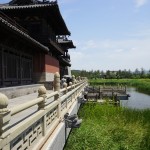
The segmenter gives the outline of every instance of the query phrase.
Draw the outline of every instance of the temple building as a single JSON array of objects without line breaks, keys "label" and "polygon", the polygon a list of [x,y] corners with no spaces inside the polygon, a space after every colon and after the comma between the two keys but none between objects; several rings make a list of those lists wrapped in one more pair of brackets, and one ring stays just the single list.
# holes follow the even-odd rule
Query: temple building
[{"label": "temple building", "polygon": [[25,0],[13,0],[8,3],[0,5],[0,87],[14,86],[19,85],[23,85],[37,83],[41,83],[52,82],[54,77],[54,72],[59,72],[61,77],[64,75],[70,75],[70,56],[67,49],[75,48],[72,41],[67,38],[70,36],[70,32],[68,29],[60,12],[57,1],[51,1]]}]

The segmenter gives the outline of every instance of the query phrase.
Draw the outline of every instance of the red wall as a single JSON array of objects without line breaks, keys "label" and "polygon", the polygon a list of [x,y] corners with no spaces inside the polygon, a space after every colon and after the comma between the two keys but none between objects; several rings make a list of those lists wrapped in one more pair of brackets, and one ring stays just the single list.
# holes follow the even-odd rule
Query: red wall
[{"label": "red wall", "polygon": [[45,55],[45,72],[53,73],[58,72],[59,72],[59,61],[51,56],[47,55]]},{"label": "red wall", "polygon": [[43,54],[38,52],[34,54],[33,63],[33,71],[36,72],[45,72],[45,56],[44,52]]},{"label": "red wall", "polygon": [[59,72],[59,61],[53,57],[49,55],[47,55],[40,53],[39,54],[38,52],[34,54],[33,63],[33,67],[34,73],[46,72],[51,73]]}]

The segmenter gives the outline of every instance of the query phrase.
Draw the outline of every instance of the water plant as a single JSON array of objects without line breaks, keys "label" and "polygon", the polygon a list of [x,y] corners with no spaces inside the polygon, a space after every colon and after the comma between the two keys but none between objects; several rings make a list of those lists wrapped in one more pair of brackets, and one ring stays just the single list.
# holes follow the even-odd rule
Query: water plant
[{"label": "water plant", "polygon": [[149,150],[150,148],[150,110],[133,110],[125,108],[119,107],[115,107],[111,105],[105,104],[107,105],[101,105],[97,103],[87,103],[81,108],[79,112],[79,116],[83,119],[83,123],[79,129],[73,129],[70,135],[67,143],[64,149],[65,150]]}]

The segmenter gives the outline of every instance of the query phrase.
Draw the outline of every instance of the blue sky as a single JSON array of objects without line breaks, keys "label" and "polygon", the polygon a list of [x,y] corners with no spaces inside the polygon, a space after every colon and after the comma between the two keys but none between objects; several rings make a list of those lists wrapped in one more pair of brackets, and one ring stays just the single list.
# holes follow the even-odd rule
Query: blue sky
[{"label": "blue sky", "polygon": [[[129,69],[134,70],[137,68],[144,68],[149,71],[150,67],[150,0],[87,0],[58,0],[59,7],[63,17],[69,29],[72,33],[70,39],[72,39],[77,48],[69,50],[71,57],[72,69],[99,70],[110,70]],[[1,3],[9,1],[7,0],[1,0]]]}]

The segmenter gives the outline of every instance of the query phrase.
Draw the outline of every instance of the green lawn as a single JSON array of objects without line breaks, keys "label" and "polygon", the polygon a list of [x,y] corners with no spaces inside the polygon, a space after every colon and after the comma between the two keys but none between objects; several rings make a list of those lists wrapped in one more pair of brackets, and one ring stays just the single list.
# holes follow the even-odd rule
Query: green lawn
[{"label": "green lawn", "polygon": [[141,110],[143,111],[131,110],[126,108],[116,107],[109,105],[102,105],[95,103],[87,103],[80,109],[79,113],[79,117],[83,119],[83,122],[80,128],[76,129],[73,129],[69,137],[68,141],[64,150],[150,150],[150,110]]}]

